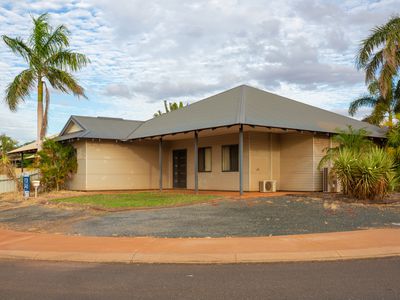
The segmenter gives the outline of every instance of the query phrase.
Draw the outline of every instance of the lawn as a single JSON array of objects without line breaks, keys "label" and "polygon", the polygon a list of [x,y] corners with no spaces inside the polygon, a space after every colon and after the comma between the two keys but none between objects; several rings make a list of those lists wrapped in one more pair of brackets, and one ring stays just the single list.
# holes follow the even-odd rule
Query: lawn
[{"label": "lawn", "polygon": [[52,202],[63,203],[72,203],[86,205],[99,206],[109,208],[143,208],[172,206],[197,203],[199,202],[203,202],[217,198],[215,195],[199,195],[189,194],[169,193],[139,192],[141,193],[125,194],[102,194],[81,196],[51,200]]}]

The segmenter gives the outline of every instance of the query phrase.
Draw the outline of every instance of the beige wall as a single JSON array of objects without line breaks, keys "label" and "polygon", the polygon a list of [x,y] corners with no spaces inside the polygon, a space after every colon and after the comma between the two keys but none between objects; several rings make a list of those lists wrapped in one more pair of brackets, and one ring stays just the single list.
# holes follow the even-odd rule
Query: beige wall
[{"label": "beige wall", "polygon": [[[322,179],[321,172],[317,170],[318,163],[324,154],[324,149],[329,146],[329,138],[324,136],[316,136],[305,134],[282,134],[259,132],[244,132],[243,187],[245,191],[257,191],[259,181],[267,179],[277,180],[277,189],[292,191],[314,191],[322,189]],[[69,188],[75,190],[113,190],[136,189],[158,189],[159,185],[158,146],[158,141],[138,141],[130,143],[118,143],[110,141],[78,141],[73,144],[77,150],[78,162],[78,171],[69,183]],[[212,172],[198,173],[199,189],[208,190],[232,190],[237,191],[239,187],[239,172],[222,172],[221,159],[221,149],[223,145],[238,144],[238,133],[212,136],[205,136],[199,135],[199,147],[212,147]],[[192,135],[188,134],[188,139],[163,142],[163,188],[172,188],[172,151],[176,149],[187,149],[187,189],[194,189],[194,143]]]},{"label": "beige wall", "polygon": [[68,181],[68,188],[72,190],[86,190],[86,157],[87,159],[86,152],[86,141],[78,141],[73,143],[74,148],[76,149],[77,155],[77,162],[78,164],[77,173],[73,175],[72,179]]},{"label": "beige wall", "polygon": [[[136,189],[153,189],[158,188],[159,173],[158,169],[158,145],[153,142],[145,142],[121,143],[101,141],[102,142],[91,141],[83,142],[85,146],[86,161],[82,161],[78,156],[78,172],[71,181],[70,188],[76,190],[113,190]],[[86,169],[86,179],[79,175]],[[81,147],[77,146],[79,143],[73,143],[79,153]]]},{"label": "beige wall", "polygon": [[[233,134],[213,136],[206,137],[199,135],[199,147],[212,147],[212,172],[198,172],[198,179],[199,189],[208,190],[232,190],[237,191],[239,188],[239,172],[222,172],[221,162],[222,158],[221,150],[223,145],[238,144],[239,137],[238,134]],[[187,189],[194,189],[194,142],[193,138],[183,140],[165,142],[164,149],[164,160],[167,174],[164,187],[168,188],[172,188],[172,154],[173,150],[183,149],[187,149]],[[245,131],[244,136],[243,154],[244,158],[243,163],[243,189],[248,192],[249,188],[248,162],[249,140],[249,135]]]},{"label": "beige wall", "polygon": [[266,180],[277,180],[277,189],[280,189],[280,138],[279,134],[258,132],[250,132],[249,135],[249,175],[250,173],[249,182],[250,191],[259,191],[259,181]]},{"label": "beige wall", "polygon": [[320,160],[324,154],[324,149],[329,146],[329,138],[324,136],[318,136],[302,134],[285,134],[287,135],[281,135],[281,181],[280,190],[296,191],[318,191],[322,190],[322,174],[317,168]]},{"label": "beige wall", "polygon": [[77,132],[82,130],[82,128],[73,122],[70,122],[70,123],[66,129],[65,133],[72,133]]}]

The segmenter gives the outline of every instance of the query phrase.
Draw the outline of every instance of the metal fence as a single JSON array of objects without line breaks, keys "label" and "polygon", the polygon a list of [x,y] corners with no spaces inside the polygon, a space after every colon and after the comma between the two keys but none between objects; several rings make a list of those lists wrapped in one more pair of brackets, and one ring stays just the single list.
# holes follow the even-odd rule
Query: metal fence
[{"label": "metal fence", "polygon": [[[0,194],[9,192],[13,192],[17,191],[17,186],[14,180],[13,180],[9,178],[5,175],[0,175]],[[31,176],[30,177],[32,183],[32,180],[39,180],[39,175],[36,170],[33,172],[25,172],[27,173]],[[20,177],[21,183],[22,181],[22,174]]]}]

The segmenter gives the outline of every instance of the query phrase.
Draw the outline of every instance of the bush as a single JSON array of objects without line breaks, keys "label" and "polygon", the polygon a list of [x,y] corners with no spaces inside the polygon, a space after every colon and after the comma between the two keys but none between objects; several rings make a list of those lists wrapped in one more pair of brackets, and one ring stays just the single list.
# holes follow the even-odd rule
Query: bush
[{"label": "bush", "polygon": [[36,167],[40,170],[41,178],[41,183],[45,190],[49,190],[56,189],[57,191],[65,186],[66,180],[72,176],[72,174],[76,172],[77,168],[76,150],[70,144],[64,145],[53,140],[46,140],[43,144],[43,149],[38,152],[38,159],[36,162]]},{"label": "bush", "polygon": [[397,183],[397,178],[395,170],[395,164],[393,158],[383,149],[376,147],[371,147],[367,152],[360,152],[347,148],[340,149],[336,158],[333,164],[333,171],[337,176],[342,185],[343,192],[348,195],[360,199],[368,199],[372,200],[384,198],[388,192],[394,190]]}]

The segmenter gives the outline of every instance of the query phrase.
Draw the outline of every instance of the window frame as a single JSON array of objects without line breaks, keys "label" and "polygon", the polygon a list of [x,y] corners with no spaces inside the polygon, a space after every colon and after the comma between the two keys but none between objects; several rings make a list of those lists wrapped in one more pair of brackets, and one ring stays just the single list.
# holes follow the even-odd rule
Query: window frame
[{"label": "window frame", "polygon": [[[224,172],[239,172],[239,144],[229,144],[227,145],[222,145],[221,148],[221,171]],[[231,155],[231,151],[230,149],[229,151],[229,155],[230,155],[229,159],[230,169],[228,170],[224,170],[223,167],[224,151],[222,150],[226,147],[229,147],[229,149],[234,146],[237,147],[237,155],[238,153],[237,161],[237,168],[236,170],[232,170],[232,166],[231,161],[232,163]]]},{"label": "window frame", "polygon": [[[208,173],[212,172],[212,147],[210,146],[206,146],[204,147],[199,147],[198,150],[198,172],[201,173]],[[199,161],[200,159],[200,151],[203,150],[204,150],[204,162],[205,164],[205,149],[210,149],[210,170],[201,170],[200,167]],[[204,164],[204,169],[205,169],[205,165]]]}]

